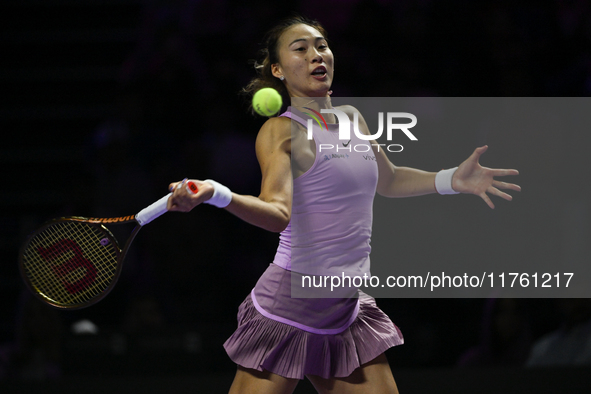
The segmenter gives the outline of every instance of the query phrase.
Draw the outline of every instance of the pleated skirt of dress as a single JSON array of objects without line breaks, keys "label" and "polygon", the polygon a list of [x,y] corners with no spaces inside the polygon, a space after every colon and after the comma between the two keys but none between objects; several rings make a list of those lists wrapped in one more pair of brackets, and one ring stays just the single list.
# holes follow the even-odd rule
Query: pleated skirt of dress
[{"label": "pleated skirt of dress", "polygon": [[372,360],[388,349],[404,343],[401,332],[385,313],[377,307],[374,298],[360,291],[359,308],[358,315],[348,328],[337,334],[317,334],[306,331],[288,324],[276,321],[262,315],[255,307],[250,293],[240,306],[238,314],[238,328],[230,338],[225,342],[224,347],[230,358],[238,365],[260,371],[266,370],[287,378],[303,379],[305,375],[317,375],[325,378],[349,376],[355,369]]}]

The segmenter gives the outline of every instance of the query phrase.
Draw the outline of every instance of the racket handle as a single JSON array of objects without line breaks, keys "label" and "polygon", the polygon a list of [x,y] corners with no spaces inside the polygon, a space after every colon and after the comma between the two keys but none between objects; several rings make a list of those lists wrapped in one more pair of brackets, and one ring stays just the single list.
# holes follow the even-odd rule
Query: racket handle
[{"label": "racket handle", "polygon": [[[142,210],[137,214],[136,214],[135,218],[141,226],[149,223],[155,219],[159,217],[168,211],[167,206],[168,200],[173,193],[168,194]],[[186,185],[186,190],[191,194],[197,193],[198,189],[197,185],[194,182],[190,181]]]},{"label": "racket handle", "polygon": [[142,226],[149,223],[155,219],[159,217],[168,211],[167,206],[168,199],[172,196],[172,192],[168,194],[140,211],[135,217],[138,223]]},{"label": "racket handle", "polygon": [[198,192],[198,188],[196,184],[192,181],[188,181],[186,185],[186,187],[187,191],[191,194],[195,194]]}]

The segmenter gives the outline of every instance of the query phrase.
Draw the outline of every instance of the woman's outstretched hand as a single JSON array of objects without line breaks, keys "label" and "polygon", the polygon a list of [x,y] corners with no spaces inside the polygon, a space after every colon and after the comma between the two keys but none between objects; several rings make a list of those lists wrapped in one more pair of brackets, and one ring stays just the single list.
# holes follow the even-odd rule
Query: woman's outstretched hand
[{"label": "woman's outstretched hand", "polygon": [[480,157],[488,148],[488,146],[484,146],[476,148],[472,155],[459,166],[452,179],[452,187],[456,192],[473,194],[481,197],[490,208],[494,210],[494,205],[487,193],[497,196],[509,201],[512,201],[512,196],[498,189],[505,189],[517,191],[521,191],[521,187],[515,184],[499,181],[493,178],[498,177],[512,175],[519,175],[518,171],[514,169],[493,169],[481,166],[479,162]]}]

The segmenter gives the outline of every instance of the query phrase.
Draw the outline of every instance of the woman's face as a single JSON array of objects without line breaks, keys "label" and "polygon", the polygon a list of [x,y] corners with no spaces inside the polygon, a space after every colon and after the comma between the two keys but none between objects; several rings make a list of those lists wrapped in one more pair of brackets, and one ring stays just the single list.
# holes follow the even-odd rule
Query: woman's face
[{"label": "woman's face", "polygon": [[326,97],[332,83],[334,68],[334,57],[327,44],[326,40],[318,30],[308,25],[300,24],[293,26],[284,32],[280,38],[278,44],[279,63],[273,64],[272,69],[273,75],[278,78],[283,76],[285,85],[291,97]]}]

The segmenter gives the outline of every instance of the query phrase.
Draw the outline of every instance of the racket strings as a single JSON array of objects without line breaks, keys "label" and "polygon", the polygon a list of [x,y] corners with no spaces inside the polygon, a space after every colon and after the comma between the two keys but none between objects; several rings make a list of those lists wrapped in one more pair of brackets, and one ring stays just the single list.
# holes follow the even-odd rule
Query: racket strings
[{"label": "racket strings", "polygon": [[119,253],[105,232],[100,228],[87,223],[72,221],[60,221],[49,226],[32,238],[25,249],[23,264],[24,271],[32,287],[50,302],[56,305],[64,307],[78,306],[88,303],[106,290],[114,278],[117,270],[117,260]]}]

